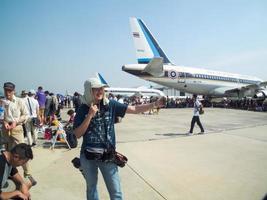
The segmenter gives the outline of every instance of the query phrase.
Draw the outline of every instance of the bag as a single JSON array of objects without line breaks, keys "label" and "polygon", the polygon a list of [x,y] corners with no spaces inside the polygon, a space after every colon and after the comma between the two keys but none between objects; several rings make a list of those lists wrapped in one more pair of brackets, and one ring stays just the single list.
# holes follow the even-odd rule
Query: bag
[{"label": "bag", "polygon": [[71,148],[76,148],[78,144],[78,141],[76,135],[71,131],[66,131],[66,138]]},{"label": "bag", "polygon": [[124,167],[126,164],[128,160],[127,157],[118,152],[115,151],[115,162],[114,163],[118,165],[120,167]]},{"label": "bag", "polygon": [[30,119],[32,120],[33,127],[34,126],[38,127],[40,124],[40,120],[39,119],[34,117],[35,118]]},{"label": "bag", "polygon": [[199,112],[200,115],[204,114],[204,110],[201,106]]},{"label": "bag", "polygon": [[120,167],[124,167],[126,164],[128,160],[127,157],[118,152],[113,149],[112,149],[108,151],[103,152],[105,153],[101,153],[91,152],[86,149],[84,151],[85,157],[89,160],[96,160],[104,162],[112,162],[118,166]]},{"label": "bag", "polygon": [[44,134],[44,139],[49,140],[53,139],[52,138],[52,129],[50,128],[46,128]]},{"label": "bag", "polygon": [[89,151],[86,149],[85,148],[84,152],[86,159],[91,160],[95,160],[102,161],[103,159],[103,155],[105,154],[101,153],[98,153]]}]

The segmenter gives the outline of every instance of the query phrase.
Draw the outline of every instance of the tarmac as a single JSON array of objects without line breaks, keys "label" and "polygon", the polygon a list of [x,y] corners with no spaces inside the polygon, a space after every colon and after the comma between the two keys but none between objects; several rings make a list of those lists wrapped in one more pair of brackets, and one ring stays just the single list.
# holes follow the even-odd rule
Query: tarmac
[{"label": "tarmac", "polygon": [[[200,117],[206,133],[198,136],[200,130],[196,124],[193,137],[185,135],[189,129],[193,110],[189,109],[162,109],[158,115],[139,114],[139,115],[126,114],[121,123],[116,125],[117,143],[117,150],[128,157],[128,164],[123,168],[119,169],[124,200],[226,200],[262,200],[267,193],[267,113],[227,109],[205,108],[205,114]],[[55,149],[51,150],[42,146],[49,141],[40,140],[38,146],[34,148],[34,158],[30,163],[33,175],[39,183],[31,189],[32,200],[86,200],[86,187],[85,182],[79,170],[73,167],[71,161],[74,157],[79,156],[81,141],[80,139],[78,148],[70,150],[61,145],[57,145]],[[99,173],[98,188],[100,199],[110,199],[101,174]],[[67,119],[65,109],[62,114],[63,119]]]}]

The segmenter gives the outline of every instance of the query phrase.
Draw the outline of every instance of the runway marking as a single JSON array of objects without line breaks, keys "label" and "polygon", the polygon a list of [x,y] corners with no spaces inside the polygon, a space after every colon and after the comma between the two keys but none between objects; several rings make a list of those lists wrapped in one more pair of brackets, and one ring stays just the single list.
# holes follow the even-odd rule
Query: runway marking
[{"label": "runway marking", "polygon": [[164,194],[162,194],[151,184],[140,174],[132,167],[128,164],[127,165],[132,172],[134,173],[140,178],[153,190],[164,199],[167,200],[167,198],[162,195]]}]

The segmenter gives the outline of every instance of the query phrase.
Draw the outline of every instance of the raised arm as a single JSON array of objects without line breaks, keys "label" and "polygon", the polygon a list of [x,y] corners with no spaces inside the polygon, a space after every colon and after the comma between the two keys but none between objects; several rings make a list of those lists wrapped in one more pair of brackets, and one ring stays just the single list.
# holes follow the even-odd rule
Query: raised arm
[{"label": "raised arm", "polygon": [[153,108],[162,107],[165,105],[166,99],[165,97],[161,97],[161,98],[154,102],[147,104],[140,105],[134,106],[128,106],[127,111],[126,109],[126,113],[134,114],[138,114],[144,112],[145,112]]}]

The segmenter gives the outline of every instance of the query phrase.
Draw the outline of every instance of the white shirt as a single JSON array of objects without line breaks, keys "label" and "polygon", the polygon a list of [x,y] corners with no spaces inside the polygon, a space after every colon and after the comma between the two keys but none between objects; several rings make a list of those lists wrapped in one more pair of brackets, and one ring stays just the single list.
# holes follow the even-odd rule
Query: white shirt
[{"label": "white shirt", "polygon": [[27,109],[22,99],[15,96],[13,96],[12,101],[10,101],[6,99],[3,101],[7,102],[5,104],[5,109],[4,120],[7,122],[11,122],[16,121],[18,125],[26,121],[29,116],[27,112]]},{"label": "white shirt", "polygon": [[[39,111],[39,104],[37,100],[33,97],[28,97],[24,98],[25,103],[27,108],[27,110],[29,114],[30,118],[36,118],[37,116],[37,108]],[[30,108],[31,106],[31,110]]]},{"label": "white shirt", "polygon": [[194,105],[193,117],[194,116],[199,116],[199,112],[201,105],[200,101],[197,99],[196,98]]},{"label": "white shirt", "polygon": [[124,102],[124,101],[121,97],[118,101],[118,102],[123,104]]}]

